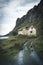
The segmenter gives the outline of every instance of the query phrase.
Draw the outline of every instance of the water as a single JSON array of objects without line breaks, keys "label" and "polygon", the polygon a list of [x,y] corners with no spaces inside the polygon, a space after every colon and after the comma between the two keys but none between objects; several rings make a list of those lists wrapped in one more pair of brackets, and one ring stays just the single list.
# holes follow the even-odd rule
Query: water
[{"label": "water", "polygon": [[7,39],[9,37],[6,36],[4,37],[0,37],[0,39]]},{"label": "water", "polygon": [[37,54],[34,49],[33,47],[33,51],[29,52],[28,47],[27,49],[26,44],[24,48],[24,49],[19,52],[15,57],[8,59],[4,59],[0,61],[0,65],[43,65],[42,62]]}]

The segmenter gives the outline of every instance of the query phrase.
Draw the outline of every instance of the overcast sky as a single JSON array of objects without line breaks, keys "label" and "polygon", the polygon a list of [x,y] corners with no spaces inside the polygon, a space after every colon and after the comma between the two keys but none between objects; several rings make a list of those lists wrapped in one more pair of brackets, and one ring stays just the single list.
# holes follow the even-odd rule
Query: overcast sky
[{"label": "overcast sky", "polygon": [[11,31],[15,26],[16,25],[16,21],[18,17],[20,18],[27,13],[27,11],[31,9],[32,7],[33,9],[33,6],[38,4],[40,1],[41,0],[0,0],[0,35],[4,35]]}]

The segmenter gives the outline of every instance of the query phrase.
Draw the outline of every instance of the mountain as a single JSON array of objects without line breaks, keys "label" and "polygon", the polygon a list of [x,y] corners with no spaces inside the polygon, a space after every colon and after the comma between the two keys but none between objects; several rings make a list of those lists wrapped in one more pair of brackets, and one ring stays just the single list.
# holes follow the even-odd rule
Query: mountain
[{"label": "mountain", "polygon": [[42,31],[43,27],[43,0],[41,0],[39,4],[36,6],[36,5],[31,9],[27,12],[27,14],[22,17],[17,19],[16,23],[16,27],[13,29],[14,30],[10,32],[9,35],[16,35],[19,28],[26,27],[28,27],[32,25],[37,29],[37,34],[41,34],[42,36],[43,32],[43,29]]},{"label": "mountain", "polygon": [[[43,60],[43,0],[41,0],[39,4],[37,6],[35,5],[32,9],[27,12],[27,14],[22,17],[17,19],[16,23],[16,27],[8,34],[7,33],[7,37],[9,34],[9,38],[8,39],[4,39],[2,40],[1,38],[0,43],[1,43],[0,46],[0,51],[1,55],[5,54],[10,55],[14,55],[18,53],[19,51],[23,49],[23,45],[26,43],[28,44],[26,45],[28,48],[29,50],[29,48],[32,49],[28,46],[32,43],[30,42],[34,43],[31,45],[33,46],[35,50],[35,52],[36,50],[39,55],[39,58],[40,56]],[[27,36],[17,35],[18,29],[22,28],[23,27],[30,27],[32,25],[36,28],[37,32],[37,37],[31,37]],[[28,43],[26,42],[29,41]],[[5,34],[5,36],[6,36],[6,35]],[[12,35],[13,35],[13,36],[12,37]]]}]

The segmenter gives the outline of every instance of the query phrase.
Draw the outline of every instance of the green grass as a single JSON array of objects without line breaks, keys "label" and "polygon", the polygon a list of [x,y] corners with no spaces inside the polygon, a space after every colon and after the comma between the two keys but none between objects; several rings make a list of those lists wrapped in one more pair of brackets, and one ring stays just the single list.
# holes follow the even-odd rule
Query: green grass
[{"label": "green grass", "polygon": [[19,35],[15,35],[17,36],[11,36],[7,39],[4,39],[0,40],[0,57],[1,55],[8,56],[15,56],[19,51],[23,49],[23,44],[24,46],[25,42],[29,41],[27,46],[29,47],[30,44],[32,40],[34,41],[33,45],[36,51],[39,55],[41,57],[43,57],[43,35],[35,38],[36,37],[31,37]]},{"label": "green grass", "polygon": [[19,51],[23,49],[23,46],[26,41],[28,41],[28,36],[17,35],[15,36],[11,36],[7,39],[4,39],[0,40],[0,55],[3,54],[1,55],[6,55],[11,56],[16,55]]},{"label": "green grass", "polygon": [[41,36],[40,36],[36,39],[34,43],[34,47],[36,51],[41,58],[43,58],[43,35]]}]

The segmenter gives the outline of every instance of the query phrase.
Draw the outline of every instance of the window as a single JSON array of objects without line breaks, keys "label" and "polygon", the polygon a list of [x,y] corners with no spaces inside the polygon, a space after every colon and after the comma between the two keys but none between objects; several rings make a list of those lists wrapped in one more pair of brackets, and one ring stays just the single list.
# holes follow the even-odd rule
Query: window
[{"label": "window", "polygon": [[28,27],[25,28],[28,30]]},{"label": "window", "polygon": [[29,32],[32,33],[32,31]]}]

